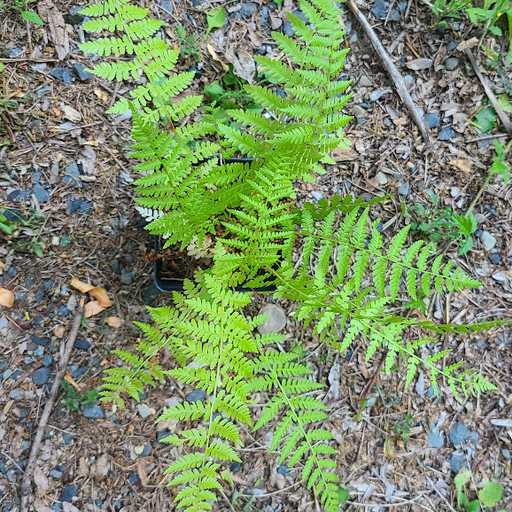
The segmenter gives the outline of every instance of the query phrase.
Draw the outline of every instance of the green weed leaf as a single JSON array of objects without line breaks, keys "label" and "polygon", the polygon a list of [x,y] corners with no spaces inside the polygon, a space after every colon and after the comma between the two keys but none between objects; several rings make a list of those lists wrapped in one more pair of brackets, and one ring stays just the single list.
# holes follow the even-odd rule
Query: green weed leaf
[{"label": "green weed leaf", "polygon": [[488,481],[484,483],[483,488],[479,491],[478,496],[482,504],[488,507],[493,507],[502,499],[503,495],[503,486],[496,482]]},{"label": "green weed leaf", "polygon": [[21,12],[21,14],[22,18],[26,21],[35,25],[39,26],[43,26],[44,22],[36,12],[32,10],[25,10]]},{"label": "green weed leaf", "polygon": [[207,20],[208,32],[215,29],[223,27],[226,19],[226,13],[224,7],[220,6],[213,9],[207,13]]}]

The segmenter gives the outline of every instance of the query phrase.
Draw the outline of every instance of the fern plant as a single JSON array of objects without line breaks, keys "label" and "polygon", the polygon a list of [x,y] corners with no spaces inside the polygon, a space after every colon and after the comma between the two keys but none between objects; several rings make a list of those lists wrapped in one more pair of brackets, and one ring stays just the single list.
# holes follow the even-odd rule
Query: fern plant
[{"label": "fern plant", "polygon": [[[321,163],[330,161],[329,152],[346,142],[342,130],[351,118],[341,113],[351,97],[346,92],[351,82],[340,79],[348,49],[341,49],[344,33],[339,11],[332,0],[303,1],[300,5],[310,23],[292,15],[290,19],[298,36],[295,40],[276,32],[273,37],[290,64],[285,65],[280,60],[263,57],[257,59],[261,70],[273,84],[273,88],[257,85],[247,86],[247,92],[262,111],[231,110],[232,123],[218,125],[195,111],[201,105],[201,96],[184,93],[193,81],[193,72],[174,73],[178,53],[157,35],[162,23],[149,17],[148,11],[123,0],[111,0],[85,8],[83,13],[93,18],[84,25],[85,29],[101,36],[82,45],[83,51],[112,59],[94,66],[93,72],[106,80],[135,80],[143,81],[130,92],[129,97],[118,101],[110,111],[115,114],[131,110],[133,118],[133,155],[139,162],[136,168],[143,176],[136,181],[137,201],[149,220],[148,231],[166,238],[166,246],[178,244],[184,249],[191,244],[203,245],[207,237],[222,239],[224,251],[241,264],[232,279],[253,286],[266,282],[261,274],[265,265],[278,260],[289,229],[290,207],[294,198],[293,186],[296,179],[309,179],[322,170]],[[245,163],[226,163],[225,159],[234,155],[245,158]],[[282,218],[276,220],[277,211]]]},{"label": "fern plant", "polygon": [[319,207],[309,204],[303,210],[297,236],[301,238],[301,252],[297,262],[292,256],[285,260],[277,274],[280,282],[276,295],[297,302],[296,317],[307,325],[314,324],[314,332],[341,352],[346,352],[357,339],[366,343],[366,360],[371,360],[378,350],[385,350],[384,371],[389,374],[401,358],[406,368],[405,386],[410,386],[414,380],[419,366],[426,367],[434,390],[438,390],[437,380],[441,375],[455,395],[461,391],[466,395],[475,395],[495,388],[491,382],[473,370],[462,370],[460,361],[442,368],[439,363],[448,357],[448,350],[430,352],[425,358],[420,352],[437,341],[428,334],[411,340],[411,331],[420,330],[430,332],[463,331],[467,332],[488,329],[497,323],[486,322],[463,326],[449,325],[441,326],[403,314],[413,310],[424,311],[426,301],[435,293],[453,292],[481,286],[479,282],[469,277],[451,261],[443,262],[443,255],[436,255],[435,244],[418,241],[406,246],[409,226],[402,228],[385,247],[379,228],[379,220],[370,221],[369,209],[354,205],[343,215],[338,214],[351,202],[329,204],[325,201]]},{"label": "fern plant", "polygon": [[[177,420],[182,428],[166,439],[177,457],[167,470],[177,509],[192,512],[213,510],[217,493],[231,478],[228,464],[239,460],[244,430],[274,427],[271,450],[277,451],[278,462],[301,467],[301,477],[327,512],[338,512],[341,499],[333,436],[326,427],[329,412],[318,396],[322,386],[314,380],[314,370],[302,362],[303,353],[290,349],[282,335],[255,333],[264,318],[247,316],[243,310],[252,302],[249,294],[232,291],[237,284],[258,287],[277,284],[276,296],[297,302],[296,316],[330,347],[342,352],[358,341],[365,347],[368,361],[379,351],[385,354],[385,372],[395,371],[399,363],[406,367],[406,384],[411,385],[420,366],[425,368],[435,389],[441,376],[455,394],[472,395],[493,389],[493,384],[474,371],[463,368],[461,362],[443,365],[448,351],[434,349],[438,334],[476,331],[496,325],[492,322],[469,325],[438,325],[424,318],[425,303],[435,294],[475,287],[479,284],[437,254],[434,245],[420,241],[407,245],[408,227],[402,229],[386,244],[377,223],[370,220],[370,203],[344,198],[296,209],[294,188],[297,180],[312,180],[330,161],[330,152],[346,143],[343,131],[350,118],[344,114],[350,83],[341,76],[348,49],[343,48],[343,26],[334,0],[299,0],[299,6],[308,21],[290,15],[296,38],[276,33],[272,36],[285,59],[256,58],[270,85],[247,85],[247,92],[262,111],[232,110],[229,123],[219,124],[201,113],[201,95],[189,94],[194,75],[175,71],[178,54],[160,35],[161,22],[150,17],[148,11],[125,0],[106,0],[83,9],[89,18],[84,27],[99,37],[83,44],[82,50],[109,59],[94,66],[93,72],[106,80],[135,81],[137,85],[111,108],[113,114],[132,112],[132,152],[140,177],[136,180],[137,203],[149,222],[148,230],[166,239],[166,245],[202,246],[213,239],[212,266],[185,283],[185,292],[173,294],[173,306],[150,309],[152,324],[138,324],[144,336],[134,353],[123,349],[115,353],[124,365],[107,370],[101,398],[123,408],[126,395],[138,401],[144,389],[172,379],[184,388],[203,390],[205,399],[182,402],[163,411],[159,421]],[[258,416],[250,406],[256,397],[268,400]]]},{"label": "fern plant", "polygon": [[[232,291],[212,275],[206,273],[199,276],[196,283],[188,281],[184,294],[174,294],[175,306],[149,309],[155,325],[138,324],[146,336],[135,354],[124,351],[116,352],[126,366],[108,370],[101,398],[124,406],[124,394],[139,399],[145,385],[154,385],[168,378],[185,386],[204,391],[205,400],[181,402],[164,410],[158,421],[174,420],[188,425],[179,432],[168,436],[163,442],[186,449],[165,471],[171,478],[168,484],[179,489],[175,497],[176,507],[191,512],[212,510],[215,491],[221,488],[222,482],[230,482],[229,462],[241,462],[237,451],[242,445],[241,428],[260,429],[284,410],[284,414],[273,435],[272,449],[281,448],[279,460],[295,465],[304,459],[302,478],[317,493],[328,512],[338,511],[338,478],[335,472],[334,449],[329,443],[333,438],[329,432],[314,425],[327,419],[325,404],[309,394],[323,387],[311,379],[311,369],[298,362],[298,353],[279,353],[274,348],[284,342],[284,337],[276,334],[257,334],[254,329],[265,320],[261,315],[251,318],[244,315],[242,309],[252,302],[249,294]],[[249,406],[255,393],[276,393],[255,422]],[[165,349],[173,356],[178,366],[165,370],[156,360]]]}]

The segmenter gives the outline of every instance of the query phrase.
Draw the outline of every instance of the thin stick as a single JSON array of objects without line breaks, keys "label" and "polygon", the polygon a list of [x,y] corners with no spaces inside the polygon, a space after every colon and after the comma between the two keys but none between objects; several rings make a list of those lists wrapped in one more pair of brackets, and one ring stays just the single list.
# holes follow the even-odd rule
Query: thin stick
[{"label": "thin stick", "polygon": [[52,386],[48,400],[43,410],[32,445],[29,458],[21,484],[20,512],[29,512],[30,498],[32,493],[31,480],[34,467],[38,453],[48,421],[58,394],[60,384],[65,374],[67,367],[78,332],[81,323],[83,312],[83,303],[74,317],[71,329],[67,340],[63,346],[59,368]]},{"label": "thin stick", "polygon": [[380,58],[384,67],[392,80],[399,95],[402,101],[408,110],[410,115],[419,129],[426,144],[430,144],[430,139],[428,131],[410,94],[407,88],[404,80],[398,69],[390,57],[387,51],[380,41],[377,35],[364,15],[359,9],[353,0],[348,0],[347,3],[350,9],[361,25],[372,44],[376,52]]},{"label": "thin stick", "polygon": [[506,131],[510,134],[512,134],[512,123],[509,118],[506,112],[502,108],[492,90],[487,80],[483,75],[473,54],[468,47],[464,52],[471,64],[476,75],[481,83],[484,90],[488,98],[502,123]]},{"label": "thin stick", "polygon": [[501,138],[507,138],[511,135],[504,133],[496,133],[498,134],[493,134],[479,137],[468,140],[467,143],[474,143]]}]

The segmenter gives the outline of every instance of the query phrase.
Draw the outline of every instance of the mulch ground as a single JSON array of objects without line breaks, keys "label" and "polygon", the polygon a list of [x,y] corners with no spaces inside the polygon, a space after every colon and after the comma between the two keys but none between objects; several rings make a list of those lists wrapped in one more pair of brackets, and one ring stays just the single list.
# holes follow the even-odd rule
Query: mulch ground
[{"label": "mulch ground", "polygon": [[[55,8],[65,15],[70,48],[61,61],[46,27],[27,27],[14,12],[0,18],[0,56],[6,67],[0,77],[0,209],[23,220],[15,237],[0,236],[0,285],[15,292],[14,307],[0,310],[0,511],[16,511],[21,476],[59,354],[59,348],[81,296],[69,286],[72,276],[106,289],[113,302],[110,309],[83,322],[67,375],[67,386],[53,412],[36,469],[36,511],[173,511],[162,469],[177,453],[158,440],[176,425],[162,425],[163,432],[155,432],[154,420],[163,407],[184,396],[172,383],[147,393],[142,405],[129,404],[126,411],[114,411],[93,401],[103,370],[116,362],[111,349],[133,345],[139,334],[131,322],[146,318],[145,305],[166,302],[153,285],[150,241],[134,208],[131,183],[135,177],[128,155],[129,121],[111,118],[104,112],[123,91],[83,74],[79,65],[89,63],[76,46],[84,37],[74,2],[54,1]],[[403,226],[407,211],[435,194],[440,204],[464,213],[481,186],[492,155],[492,140],[483,138],[474,125],[475,116],[488,104],[484,91],[457,45],[474,37],[471,27],[460,21],[440,32],[424,3],[413,0],[388,4],[379,0],[363,9],[404,75],[414,99],[430,120],[432,145],[427,149],[356,21],[347,14],[347,44],[352,48],[345,74],[355,82],[350,112],[355,116],[347,134],[354,144],[317,183],[300,186],[300,198],[311,200],[346,193],[368,197],[389,193],[390,199],[380,211],[386,234]],[[453,470],[465,464],[472,469],[476,483],[493,478],[505,486],[504,510],[512,510],[512,339],[510,331],[497,330],[483,335],[443,340],[460,357],[496,381],[499,392],[460,404],[448,395],[434,399],[421,376],[413,390],[404,390],[399,377],[377,378],[368,395],[364,389],[377,368],[366,365],[360,350],[341,361],[321,352],[319,374],[326,383],[339,371],[339,381],[331,400],[331,427],[338,440],[341,480],[350,491],[350,510],[385,511],[455,510]],[[151,9],[168,23],[168,36],[174,39],[175,25],[182,24],[202,54],[199,62],[189,55],[182,66],[197,68],[200,86],[218,78],[229,63],[241,77],[252,78],[254,70],[250,54],[272,52],[270,29],[286,29],[284,13],[297,7],[287,0],[281,8],[270,2],[227,2],[228,19],[224,28],[205,37],[205,13],[218,3],[162,0]],[[439,320],[474,321],[509,316],[512,306],[512,257],[511,188],[496,183],[486,190],[475,207],[479,224],[473,250],[465,257],[458,256],[455,244],[445,244],[449,256],[485,284],[480,290],[455,294],[432,304],[432,314]],[[220,500],[217,510],[278,512],[319,510],[309,494],[296,484],[296,472],[280,466],[264,450],[266,439],[248,439],[243,464],[233,467],[236,486]],[[511,72],[481,61],[497,94],[512,94]],[[304,339],[291,319],[286,327],[291,338]],[[366,408],[357,411],[360,394],[366,395]],[[492,249],[481,242],[488,235],[496,240]],[[499,133],[498,123],[489,133]]]}]

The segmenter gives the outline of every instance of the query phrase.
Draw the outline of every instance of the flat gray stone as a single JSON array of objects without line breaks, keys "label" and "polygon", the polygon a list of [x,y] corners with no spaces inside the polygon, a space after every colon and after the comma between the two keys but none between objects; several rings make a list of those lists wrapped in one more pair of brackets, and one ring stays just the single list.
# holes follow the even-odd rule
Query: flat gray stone
[{"label": "flat gray stone", "polygon": [[285,328],[287,321],[286,315],[283,309],[279,306],[275,304],[266,304],[260,311],[260,315],[264,315],[266,317],[265,322],[258,327],[258,331],[262,334],[266,334],[274,332],[280,332]]}]

